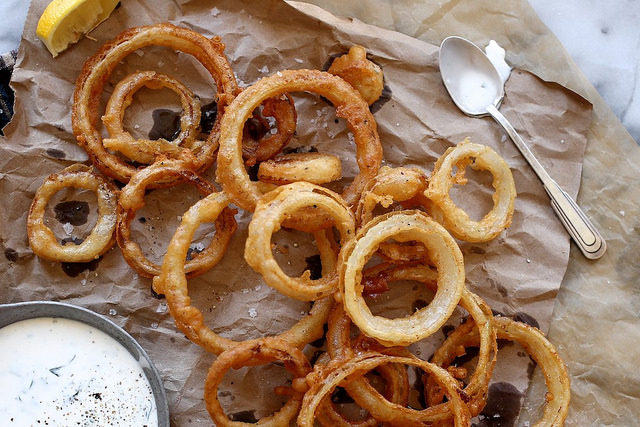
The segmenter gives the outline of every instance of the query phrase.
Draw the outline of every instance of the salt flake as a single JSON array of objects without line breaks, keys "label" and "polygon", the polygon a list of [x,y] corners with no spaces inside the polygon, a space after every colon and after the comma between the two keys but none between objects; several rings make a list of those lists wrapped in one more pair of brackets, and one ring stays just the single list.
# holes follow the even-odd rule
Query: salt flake
[{"label": "salt flake", "polygon": [[62,227],[66,234],[70,236],[73,231],[74,227],[69,223],[64,223]]}]

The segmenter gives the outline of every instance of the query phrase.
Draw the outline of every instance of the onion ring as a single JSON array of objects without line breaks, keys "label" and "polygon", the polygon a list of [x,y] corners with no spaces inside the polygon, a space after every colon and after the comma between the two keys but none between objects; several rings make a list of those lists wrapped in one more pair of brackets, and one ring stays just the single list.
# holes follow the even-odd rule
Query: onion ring
[{"label": "onion ring", "polygon": [[106,150],[102,143],[102,136],[96,127],[99,119],[98,109],[103,89],[115,67],[127,56],[138,49],[152,45],[166,46],[193,56],[204,66],[216,83],[216,93],[218,113],[213,128],[204,144],[194,151],[198,161],[197,171],[202,172],[214,162],[218,143],[220,121],[227,106],[240,90],[237,85],[233,72],[224,53],[224,45],[218,36],[210,39],[194,31],[166,23],[131,28],[118,35],[114,40],[104,45],[99,51],[86,61],[76,83],[72,113],[72,128],[80,146],[84,147],[95,166],[106,175],[125,184],[136,171],[136,167],[126,162],[120,157]]},{"label": "onion ring", "polygon": [[492,319],[492,324],[496,329],[498,338],[519,342],[536,363],[541,367],[548,390],[542,416],[538,422],[532,425],[536,427],[551,426],[562,426],[568,414],[571,390],[569,374],[565,365],[559,356],[556,350],[540,330],[524,323],[512,320],[506,317],[497,316]]},{"label": "onion ring", "polygon": [[[152,71],[131,73],[117,84],[107,104],[105,115],[102,116],[102,120],[108,132],[110,137],[103,140],[103,144],[106,148],[120,152],[130,159],[140,163],[149,164],[153,162],[158,154],[171,155],[175,157],[181,150],[181,146],[192,148],[199,134],[201,111],[199,99],[184,85],[172,77]],[[126,108],[132,103],[134,94],[143,87],[154,89],[168,88],[175,92],[180,98],[182,110],[179,135],[170,142],[162,138],[156,140],[136,139],[124,129],[123,121]]]},{"label": "onion ring", "polygon": [[[194,216],[184,215],[182,221],[172,238],[163,261],[160,275],[154,278],[153,284],[155,292],[164,294],[168,304],[170,312],[178,328],[193,342],[214,354],[219,354],[238,345],[237,341],[222,337],[205,325],[203,313],[197,308],[191,305],[191,299],[188,294],[188,285],[184,265],[190,243],[201,222],[212,222],[229,203],[229,197],[224,193],[213,193],[200,201],[203,206],[198,209]],[[302,348],[307,344],[322,337],[324,333],[323,326],[328,316],[333,303],[329,297],[315,301],[309,313],[288,330],[276,337],[285,341],[298,348]],[[332,255],[329,245],[319,245],[323,266],[323,270],[335,262],[335,254]]]},{"label": "onion ring", "polygon": [[275,120],[276,128],[269,131],[268,136],[264,136],[258,140],[243,136],[243,142],[242,151],[246,166],[252,166],[259,162],[270,159],[277,155],[288,143],[295,133],[296,128],[297,114],[295,109],[294,102],[290,95],[285,94],[279,97],[268,98],[262,103],[264,107],[262,110],[261,115],[254,112],[254,118],[262,122],[265,120],[261,116],[273,117]]},{"label": "onion ring", "polygon": [[[152,278],[160,274],[161,267],[145,257],[139,245],[131,239],[131,231],[130,226],[138,210],[144,206],[145,191],[153,182],[158,186],[172,186],[182,182],[192,184],[205,196],[215,192],[215,188],[191,169],[193,164],[183,159],[172,159],[170,160],[161,160],[141,170],[134,174],[127,185],[122,189],[119,201],[118,218],[116,233],[117,242],[127,263],[142,276]],[[184,264],[185,271],[188,277],[199,275],[206,271],[218,262],[237,226],[234,218],[235,210],[226,207],[215,219],[216,233],[208,248]]]},{"label": "onion ring", "polygon": [[247,262],[254,270],[260,274],[268,285],[293,298],[305,301],[310,301],[330,295],[337,288],[338,278],[336,269],[316,280],[310,279],[310,273],[307,269],[300,277],[293,278],[284,273],[272,255],[271,239],[272,235],[279,230],[283,221],[304,209],[311,209],[316,212],[320,211],[331,216],[343,242],[351,239],[354,233],[354,218],[351,212],[338,195],[327,189],[306,182],[297,182],[280,187],[266,194],[258,203],[248,229],[248,234],[245,246],[245,258]]},{"label": "onion ring", "polygon": [[218,388],[226,372],[231,368],[238,369],[243,366],[262,364],[277,361],[282,361],[285,368],[293,374],[292,386],[284,390],[284,387],[279,387],[274,391],[278,394],[286,393],[290,397],[282,408],[270,416],[260,419],[258,424],[267,427],[277,427],[288,426],[290,422],[298,413],[306,387],[305,378],[311,370],[311,366],[306,356],[297,348],[281,340],[270,338],[263,338],[244,342],[220,354],[210,367],[205,382],[204,396],[207,410],[216,426],[224,427],[231,426],[238,427],[256,425],[252,423],[236,422],[232,421],[226,416],[218,398]]},{"label": "onion ring", "polygon": [[390,363],[404,364],[418,367],[436,378],[443,389],[453,409],[454,421],[454,426],[468,426],[470,422],[470,414],[463,399],[464,393],[459,387],[456,380],[445,370],[432,363],[421,360],[415,357],[398,356],[375,352],[364,352],[348,359],[338,359],[330,362],[319,370],[307,375],[307,382],[310,388],[305,394],[297,421],[298,425],[302,427],[312,427],[316,412],[323,399],[338,385],[343,383],[383,364]]},{"label": "onion ring", "polygon": [[[381,396],[377,391],[364,376],[355,378],[343,386],[350,396],[371,396],[380,395],[381,399],[370,403],[360,398],[353,399],[360,407],[366,410],[367,407],[378,408],[379,403],[383,396],[389,401],[401,406],[407,405],[409,392],[408,374],[406,370],[403,366],[396,364],[383,364],[373,369],[385,380],[384,390]],[[380,420],[376,419],[370,412],[368,417],[362,420],[358,421],[349,420],[342,415],[331,399],[329,394],[321,403],[319,409],[316,414],[316,420],[322,425],[328,427],[340,426],[349,427],[374,427],[380,425]]]},{"label": "onion ring", "polygon": [[[429,213],[440,222],[458,239],[471,242],[484,242],[494,238],[511,224],[516,194],[515,184],[512,173],[505,161],[490,147],[473,143],[466,139],[454,147],[450,147],[438,160],[430,177],[429,186],[424,195],[432,201],[432,209]],[[492,174],[495,191],[493,195],[494,207],[479,221],[473,221],[465,211],[455,205],[449,194],[454,183],[462,184],[466,183],[465,168],[468,164],[474,169],[489,170]],[[457,167],[457,172],[453,175],[453,167]]]},{"label": "onion ring", "polygon": [[299,181],[304,181],[319,185],[339,180],[342,176],[342,167],[340,159],[335,155],[313,152],[315,153],[292,153],[281,155],[269,160],[260,163],[258,171],[258,179],[263,182],[281,185]]},{"label": "onion ring", "polygon": [[359,168],[359,172],[349,186],[342,192],[342,196],[349,205],[354,204],[365,183],[377,173],[382,160],[382,148],[377,132],[377,126],[373,116],[357,91],[342,79],[325,72],[314,70],[286,70],[260,80],[246,89],[235,98],[222,119],[216,176],[219,183],[237,205],[248,211],[253,212],[261,194],[257,184],[251,181],[242,161],[242,136],[244,124],[254,110],[264,99],[296,91],[309,91],[325,97],[335,106],[337,116],[345,118],[353,134],[356,147],[356,157]]},{"label": "onion ring", "polygon": [[[376,218],[365,225],[352,240],[343,245],[339,260],[340,270],[339,297],[342,301],[349,316],[362,332],[388,346],[395,345],[407,345],[425,338],[432,334],[444,324],[457,305],[463,292],[465,276],[463,256],[456,242],[443,227],[420,211],[397,211]],[[427,248],[431,259],[438,271],[438,289],[432,303],[408,317],[391,319],[372,315],[363,297],[361,280],[363,267],[375,252],[379,244],[391,237],[400,242],[411,240],[421,241]]]},{"label": "onion ring", "polygon": [[[88,262],[99,257],[112,247],[115,242],[114,231],[116,226],[117,210],[117,188],[103,177],[93,172],[87,165],[75,164],[58,173],[51,174],[43,183],[36,192],[27,217],[27,233],[30,246],[34,253],[40,257],[49,260],[59,262]],[[45,209],[52,196],[65,187],[83,188],[95,192],[98,204],[98,219],[89,236],[79,245],[72,244],[64,245],[59,244],[52,230],[44,222]]]},{"label": "onion ring", "polygon": [[[493,315],[489,306],[478,296],[465,287],[458,304],[469,313],[470,317],[465,323],[452,332],[434,354],[430,361],[442,367],[447,368],[451,361],[459,355],[461,342],[467,332],[474,330],[474,339],[479,345],[479,350],[477,366],[464,390],[469,399],[467,403],[472,416],[478,415],[486,403],[486,396],[493,370],[496,362],[497,346],[495,329],[492,324]],[[390,264],[388,268],[383,264],[377,269],[384,269],[389,281],[398,280],[412,280],[422,282],[436,292],[438,276],[437,272],[432,267],[414,263],[397,265]],[[429,402],[429,420],[436,421],[451,417],[450,409],[447,404],[436,406],[440,401],[433,400]]]}]

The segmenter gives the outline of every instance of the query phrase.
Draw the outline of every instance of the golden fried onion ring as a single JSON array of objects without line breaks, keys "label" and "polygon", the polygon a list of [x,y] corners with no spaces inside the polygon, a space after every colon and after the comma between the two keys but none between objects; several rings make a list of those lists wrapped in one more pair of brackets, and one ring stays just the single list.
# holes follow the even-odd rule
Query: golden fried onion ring
[{"label": "golden fried onion ring", "polygon": [[[444,225],[456,238],[471,242],[484,242],[494,238],[511,224],[516,194],[515,184],[512,173],[505,161],[493,149],[484,145],[472,143],[467,139],[454,147],[450,147],[437,161],[429,180],[429,186],[424,195],[433,202],[430,214]],[[476,170],[489,170],[492,174],[495,191],[493,195],[494,207],[479,221],[473,221],[465,211],[455,205],[449,194],[452,187],[455,183],[462,184],[466,183],[465,169],[467,165]],[[458,168],[454,175],[454,167]]]},{"label": "golden fried onion ring", "polygon": [[[464,289],[465,274],[463,256],[456,242],[444,228],[421,211],[397,211],[375,218],[357,232],[356,238],[344,244],[340,254],[340,297],[349,316],[362,332],[388,346],[395,345],[408,345],[427,337],[439,329],[447,320],[457,305]],[[438,289],[431,303],[408,317],[391,319],[373,315],[367,305],[362,294],[363,287],[361,281],[363,268],[381,243],[392,238],[399,242],[418,240],[425,245],[438,272]]]},{"label": "golden fried onion ring", "polygon": [[382,94],[384,87],[384,81],[382,69],[378,65],[366,58],[366,51],[364,47],[356,45],[351,47],[348,53],[335,59],[328,70],[329,73],[339,76],[355,87],[369,106],[379,99]]},{"label": "golden fried onion ring", "polygon": [[242,161],[242,136],[244,124],[251,116],[254,109],[266,98],[279,96],[284,93],[303,91],[313,92],[326,98],[335,106],[337,116],[344,118],[353,133],[356,147],[356,158],[360,171],[349,186],[343,191],[342,196],[349,205],[354,204],[365,183],[377,173],[382,160],[382,148],[378,135],[375,119],[357,91],[342,79],[325,72],[314,70],[285,70],[260,80],[240,93],[228,108],[222,120],[217,168],[217,180],[237,205],[248,211],[253,212],[261,194],[258,185],[251,181]]},{"label": "golden fried onion ring", "polygon": [[[266,135],[257,140],[253,139],[247,135],[243,135],[243,142],[242,151],[246,166],[252,166],[258,163],[272,158],[278,154],[288,143],[295,133],[297,121],[297,113],[295,109],[294,101],[291,96],[286,93],[281,96],[267,99],[262,102],[263,108],[261,112],[254,111],[253,117],[261,123],[266,123],[265,127],[269,129]],[[276,127],[271,129],[264,117],[274,117]]]},{"label": "golden fried onion ring", "polygon": [[518,342],[541,368],[548,391],[546,395],[546,402],[544,406],[542,418],[536,423],[531,425],[536,427],[551,426],[562,426],[568,414],[570,398],[570,380],[567,368],[554,347],[547,339],[541,331],[527,324],[510,319],[506,317],[497,316],[492,319],[492,324],[496,329],[498,339],[505,339]]},{"label": "golden fried onion ring", "polygon": [[351,358],[345,359],[336,359],[331,361],[326,365],[308,375],[306,380],[310,388],[305,394],[297,421],[298,425],[302,427],[312,427],[316,412],[321,403],[331,392],[335,387],[351,380],[383,364],[392,363],[403,364],[418,367],[435,378],[443,389],[453,409],[454,426],[468,426],[471,418],[467,407],[463,399],[464,393],[459,387],[457,381],[445,370],[436,365],[411,356],[400,356],[375,352],[363,352]]},{"label": "golden fried onion ring", "polygon": [[[570,398],[570,380],[566,367],[558,355],[552,344],[546,339],[541,331],[527,324],[501,316],[492,317],[490,322],[498,339],[518,342],[541,368],[548,391],[542,417],[538,422],[532,425],[539,427],[548,426],[562,426],[567,416]],[[435,353],[431,361],[445,368],[449,366],[457,356],[464,354],[466,347],[477,346],[479,341],[478,331],[473,322],[468,320],[453,331]],[[429,404],[438,404],[444,397],[432,388],[427,387],[427,398]],[[481,402],[473,398],[468,404],[472,415],[477,415],[484,405],[484,398]],[[470,382],[465,391],[472,387]],[[428,385],[433,383],[430,379]],[[479,390],[485,393],[487,390]],[[484,311],[489,308],[485,306]]]},{"label": "golden fried onion ring", "polygon": [[342,165],[340,159],[335,155],[324,153],[311,152],[309,153],[292,153],[281,155],[269,160],[260,163],[258,171],[258,179],[263,182],[279,185],[287,184],[299,181],[304,181],[319,185],[339,180],[342,176]]},{"label": "golden fried onion ring", "polygon": [[[181,151],[182,146],[192,149],[199,135],[201,114],[200,101],[189,89],[177,80],[170,76],[152,71],[143,71],[130,74],[117,84],[107,104],[105,114],[101,118],[110,136],[102,141],[106,148],[120,152],[130,159],[140,163],[149,164],[153,162],[158,154],[170,155],[174,157]],[[170,142],[162,138],[156,140],[136,139],[124,129],[123,122],[126,108],[131,105],[135,93],[144,86],[153,89],[169,88],[180,97],[182,109],[179,135]]]},{"label": "golden fried onion ring", "polygon": [[210,367],[205,382],[204,397],[207,409],[215,425],[221,427],[230,427],[251,426],[256,424],[232,421],[228,418],[223,409],[218,398],[218,388],[226,372],[231,368],[238,369],[244,366],[253,366],[278,361],[283,362],[283,367],[293,374],[292,385],[288,387],[281,386],[275,389],[275,394],[285,394],[290,396],[284,406],[272,415],[260,419],[258,424],[267,427],[277,427],[288,426],[298,413],[306,388],[305,377],[311,370],[311,366],[306,356],[298,349],[282,340],[271,338],[262,338],[241,343],[235,347],[221,353]]},{"label": "golden fried onion ring", "polygon": [[[138,210],[144,206],[145,192],[152,184],[159,186],[173,186],[179,183],[187,183],[193,185],[205,196],[215,192],[215,188],[191,169],[194,165],[185,159],[172,159],[168,160],[160,160],[146,168],[140,170],[134,174],[127,185],[122,189],[119,201],[118,218],[116,233],[117,242],[127,263],[142,276],[151,278],[160,274],[161,267],[148,259],[143,253],[139,244],[132,240],[130,226]],[[234,217],[235,211],[230,208],[225,208],[215,219],[216,232],[207,249],[195,256],[183,266],[188,278],[201,274],[209,269],[219,261],[237,227]]]},{"label": "golden fried onion ring", "polygon": [[[218,354],[237,345],[237,341],[222,337],[205,325],[203,312],[191,305],[191,299],[188,294],[188,285],[184,266],[190,243],[200,224],[204,222],[213,222],[227,206],[230,200],[224,192],[213,193],[200,201],[182,217],[182,221],[172,238],[163,261],[160,275],[154,278],[153,285],[156,292],[165,295],[171,314],[180,330],[192,341],[213,354]],[[324,298],[314,302],[310,312],[288,330],[277,336],[277,337],[300,349],[310,342],[321,338],[324,333],[323,326],[329,314],[332,304],[332,298]],[[332,249],[327,245],[319,245],[323,264],[330,265],[335,262],[335,255],[326,252]]]},{"label": "golden fried onion ring", "polygon": [[[30,245],[34,253],[40,257],[49,260],[59,262],[88,262],[97,258],[111,248],[115,242],[114,231],[116,226],[117,212],[117,188],[102,176],[94,172],[87,165],[75,164],[58,173],[51,174],[37,190],[30,208],[27,219],[27,233]],[[52,196],[62,189],[67,187],[82,188],[95,192],[98,204],[98,217],[97,221],[88,237],[79,245],[72,244],[62,245],[58,242],[53,232],[44,222],[45,209]]]},{"label": "golden fried onion ring", "polygon": [[215,160],[214,154],[218,147],[219,126],[222,115],[227,106],[239,91],[234,74],[224,54],[224,45],[218,36],[210,39],[192,30],[166,23],[137,27],[126,30],[110,42],[105,44],[99,51],[86,61],[76,83],[72,113],[72,127],[79,144],[86,150],[93,163],[106,175],[124,183],[136,172],[137,168],[106,149],[102,143],[102,136],[97,127],[100,116],[98,111],[102,92],[112,72],[125,57],[138,49],[152,45],[165,46],[194,56],[210,74],[216,83],[216,97],[218,112],[216,122],[205,143],[199,147],[194,153],[198,159],[198,171],[202,171],[210,166]]},{"label": "golden fried onion ring", "polygon": [[248,234],[245,247],[245,259],[250,266],[261,275],[268,285],[293,298],[305,301],[310,301],[330,295],[337,288],[338,278],[336,269],[316,280],[310,278],[310,273],[307,269],[300,277],[293,278],[284,273],[273,256],[271,241],[272,235],[279,230],[283,222],[300,211],[307,211],[307,216],[314,216],[321,212],[331,216],[343,243],[352,238],[355,227],[353,214],[337,194],[325,188],[304,182],[296,182],[276,189],[266,194],[259,200],[248,228]]}]

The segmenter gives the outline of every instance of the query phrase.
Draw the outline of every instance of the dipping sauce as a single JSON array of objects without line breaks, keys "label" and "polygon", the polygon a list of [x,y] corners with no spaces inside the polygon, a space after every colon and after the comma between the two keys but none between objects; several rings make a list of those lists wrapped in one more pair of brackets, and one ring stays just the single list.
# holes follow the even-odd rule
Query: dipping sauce
[{"label": "dipping sauce", "polygon": [[158,426],[158,416],[153,392],[140,363],[115,339],[96,328],[77,321],[64,318],[40,317],[15,322],[0,329],[0,425],[5,426],[138,426]]}]

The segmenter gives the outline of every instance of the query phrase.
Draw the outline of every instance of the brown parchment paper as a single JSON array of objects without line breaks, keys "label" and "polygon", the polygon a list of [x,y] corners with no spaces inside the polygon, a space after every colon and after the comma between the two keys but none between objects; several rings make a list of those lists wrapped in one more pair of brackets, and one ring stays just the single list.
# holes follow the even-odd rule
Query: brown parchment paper
[{"label": "brown parchment paper", "polygon": [[[558,294],[548,336],[557,346],[571,373],[573,395],[567,425],[635,425],[640,411],[640,374],[637,368],[640,352],[636,344],[640,339],[639,293],[640,249],[638,186],[640,179],[640,149],[557,39],[541,21],[526,1],[403,1],[375,0],[366,4],[356,4],[332,0],[314,2],[337,15],[354,16],[368,23],[395,30],[437,45],[445,36],[456,33],[481,43],[494,39],[507,50],[507,59],[512,65],[529,70],[546,80],[560,83],[588,99],[594,105],[593,118],[588,135],[578,202],[599,227],[608,243],[608,253],[596,262],[588,261],[572,246],[568,267]],[[539,395],[544,386],[539,376],[531,389],[531,395]],[[523,415],[518,423],[523,426],[534,418]]]},{"label": "brown parchment paper", "polygon": [[[429,172],[437,156],[466,136],[495,148],[512,166],[519,194],[513,226],[495,241],[480,245],[462,244],[469,286],[489,301],[496,311],[533,317],[544,331],[549,328],[572,372],[574,393],[570,421],[583,426],[586,420],[613,424],[634,413],[632,404],[617,406],[616,402],[634,399],[637,379],[615,375],[627,360],[617,356],[613,367],[605,361],[603,351],[619,347],[634,355],[633,341],[619,338],[634,331],[633,282],[638,265],[637,226],[630,223],[637,204],[625,200],[623,189],[637,181],[637,148],[552,36],[539,22],[526,3],[502,2],[370,2],[354,4],[327,1],[318,3],[335,14],[359,18],[339,18],[305,3],[257,2],[126,2],[87,39],[53,60],[34,35],[36,22],[46,2],[34,0],[29,13],[13,83],[17,95],[16,116],[5,132],[2,149],[0,190],[8,203],[2,205],[3,281],[0,302],[46,299],[70,301],[106,315],[127,329],[149,353],[164,376],[174,425],[211,424],[202,401],[203,378],[213,358],[177,333],[164,301],[151,296],[149,280],[138,278],[124,262],[117,247],[96,264],[73,278],[63,272],[60,265],[37,259],[29,249],[24,230],[26,213],[34,192],[48,174],[87,157],[71,135],[70,110],[73,83],[84,60],[121,30],[136,25],[168,21],[211,35],[221,35],[227,47],[226,52],[242,86],[284,68],[323,68],[331,56],[342,53],[355,43],[366,46],[372,58],[383,67],[391,99],[374,108],[387,164],[418,166]],[[493,38],[509,51],[507,59],[520,68],[511,75],[503,110],[559,183],[579,201],[605,231],[611,248],[605,259],[588,263],[570,246],[568,237],[555,217],[535,176],[492,121],[466,118],[454,108],[440,82],[437,66],[437,43],[448,34],[462,34],[481,44]],[[214,329],[231,338],[243,339],[285,329],[309,308],[272,292],[241,260],[246,225],[251,215],[239,212],[240,228],[224,261],[208,274],[190,282],[190,291]],[[294,145],[313,146],[342,156],[346,175],[353,174],[353,151],[345,125],[336,122],[331,107],[312,97],[297,98],[300,120]],[[186,189],[178,202],[174,192],[152,194],[135,233],[140,243],[154,256],[160,256],[179,218],[196,196]],[[205,101],[214,96],[201,71],[185,56],[152,49],[131,56],[116,72],[115,80],[140,67],[162,70],[183,80]],[[259,409],[271,389],[265,372],[257,382],[266,386],[248,395],[227,392],[223,403],[234,410]],[[273,241],[289,248],[289,255],[279,258],[295,273],[302,271],[308,244],[285,232]],[[149,129],[149,118],[132,111],[129,128]],[[521,69],[572,88],[595,105],[595,109],[580,96]],[[244,389],[255,389],[251,374],[237,377]],[[610,325],[619,318],[625,321],[622,330]],[[156,107],[162,103],[150,95],[149,106]],[[557,290],[561,288],[559,303],[552,315]],[[513,381],[526,385],[526,360],[523,378]],[[602,397],[609,405],[594,405]]]}]

